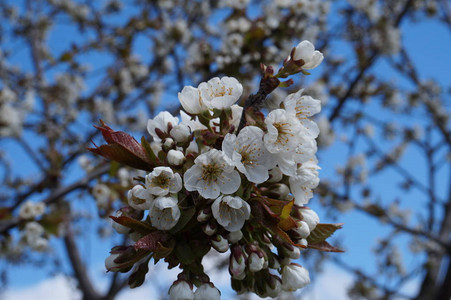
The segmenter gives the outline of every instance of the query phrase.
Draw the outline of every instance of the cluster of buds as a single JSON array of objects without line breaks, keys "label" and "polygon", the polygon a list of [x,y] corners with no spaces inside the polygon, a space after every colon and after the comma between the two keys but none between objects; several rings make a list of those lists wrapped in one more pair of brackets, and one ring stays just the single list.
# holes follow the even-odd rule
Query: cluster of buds
[{"label": "cluster of buds", "polygon": [[90,150],[105,157],[149,172],[145,177],[134,178],[139,182],[128,193],[128,206],[123,208],[112,218],[117,232],[130,235],[135,245],[114,247],[105,265],[109,271],[127,272],[133,269],[129,282],[132,287],[142,285],[151,257],[155,262],[163,258],[171,268],[178,266],[182,271],[169,291],[171,299],[219,299],[220,294],[203,270],[202,259],[212,249],[222,253],[230,251],[229,268],[233,287],[238,293],[253,292],[262,297],[275,297],[281,290],[292,291],[302,288],[310,282],[308,270],[292,261],[298,259],[302,249],[312,248],[324,251],[340,251],[325,241],[341,224],[320,224],[318,215],[306,206],[319,182],[315,140],[319,133],[318,125],[309,118],[320,111],[320,101],[299,92],[288,95],[276,108],[264,113],[259,111],[266,98],[274,89],[292,84],[292,79],[280,83],[280,79],[316,66],[322,61],[322,54],[307,41],[302,41],[292,52],[276,75],[271,67],[262,66],[263,74],[258,92],[247,99],[243,107],[236,105],[243,91],[242,85],[233,77],[214,78],[195,87],[190,86],[183,88],[178,97],[184,110],[180,112],[180,119],[165,111],[148,121],[147,130],[154,140],[150,143],[142,137],[141,144],[125,133],[114,131],[103,123],[99,128],[108,144]]}]

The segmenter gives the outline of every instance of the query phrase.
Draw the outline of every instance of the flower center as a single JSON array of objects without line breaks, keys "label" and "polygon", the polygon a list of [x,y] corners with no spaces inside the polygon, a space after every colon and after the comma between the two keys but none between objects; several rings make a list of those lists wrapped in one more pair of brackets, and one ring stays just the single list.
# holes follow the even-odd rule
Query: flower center
[{"label": "flower center", "polygon": [[152,178],[151,185],[155,187],[156,186],[160,187],[164,189],[166,189],[169,187],[170,179],[170,178],[162,174],[161,175],[156,177]]},{"label": "flower center", "polygon": [[283,145],[287,144],[289,140],[289,138],[294,136],[294,135],[289,127],[289,124],[285,122],[286,123],[277,122],[279,123],[274,123],[273,126],[277,129],[278,133],[277,139],[276,143],[279,143]]},{"label": "flower center", "polygon": [[207,182],[209,183],[216,180],[218,178],[222,171],[216,164],[210,164],[206,165],[203,165],[202,168],[202,179]]}]

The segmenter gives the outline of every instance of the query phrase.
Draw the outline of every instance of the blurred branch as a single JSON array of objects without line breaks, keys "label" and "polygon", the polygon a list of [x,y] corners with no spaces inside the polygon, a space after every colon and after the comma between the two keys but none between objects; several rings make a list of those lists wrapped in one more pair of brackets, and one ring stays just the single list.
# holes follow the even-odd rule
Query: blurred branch
[{"label": "blurred branch", "polygon": [[[44,203],[49,204],[59,201],[61,198],[74,191],[81,188],[87,187],[92,180],[108,172],[110,168],[109,164],[102,164],[93,171],[85,176],[85,177],[71,184],[57,189],[52,192],[51,195],[44,200]],[[10,229],[14,227],[19,224],[22,220],[18,217],[14,217],[14,218],[0,222],[0,234],[4,234]],[[28,196],[28,194],[32,194],[32,192],[28,192],[22,196],[25,200]]]}]

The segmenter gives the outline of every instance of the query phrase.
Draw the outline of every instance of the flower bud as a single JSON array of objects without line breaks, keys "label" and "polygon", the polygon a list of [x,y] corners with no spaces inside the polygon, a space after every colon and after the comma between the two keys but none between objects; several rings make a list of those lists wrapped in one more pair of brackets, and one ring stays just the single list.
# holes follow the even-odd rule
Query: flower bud
[{"label": "flower bud", "polygon": [[246,266],[246,259],[245,255],[242,251],[240,246],[236,246],[237,247],[234,247],[231,256],[230,254],[229,265],[229,272],[233,278],[241,280],[246,276],[245,270]]},{"label": "flower bud", "polygon": [[290,194],[290,190],[288,186],[284,184],[280,183],[271,186],[270,190],[273,192],[278,194],[279,195],[279,199],[287,199],[288,195]]},{"label": "flower bud", "polygon": [[249,270],[252,272],[257,272],[263,269],[264,263],[265,263],[265,259],[263,255],[259,256],[259,254],[255,252],[252,252],[249,256],[248,262]]},{"label": "flower bud", "polygon": [[275,167],[269,171],[269,176],[270,174],[269,180],[268,178],[267,182],[278,182],[282,180],[283,176],[283,174],[279,167]]},{"label": "flower bud", "polygon": [[234,243],[236,243],[242,239],[243,235],[241,231],[242,230],[237,230],[239,231],[230,232],[227,236],[228,241],[233,244]]},{"label": "flower bud", "polygon": [[167,152],[169,149],[173,148],[174,144],[174,140],[171,138],[166,138],[163,145],[163,150]]},{"label": "flower bud", "polygon": [[[117,232],[121,234],[125,234],[129,233],[130,229],[129,228],[118,223],[112,220],[112,226],[116,231]],[[115,217],[118,218],[125,214],[120,210],[119,210],[115,213]]]},{"label": "flower bud", "polygon": [[227,240],[220,235],[219,234],[210,240],[213,247],[214,248],[219,252],[222,253],[226,252],[229,248],[229,245]]},{"label": "flower bud", "polygon": [[128,191],[127,197],[128,199],[128,204],[133,208],[137,210],[149,210],[151,207],[153,203],[154,198],[147,189],[140,185],[135,185],[132,189]]},{"label": "flower bud", "polygon": [[293,263],[292,264],[284,266],[282,270],[282,288],[284,291],[288,291],[292,292],[304,287],[310,283],[309,273],[308,270],[297,264]]},{"label": "flower bud", "polygon": [[186,142],[190,136],[191,134],[189,127],[183,124],[179,124],[177,125],[176,125],[171,129],[170,134],[175,141],[178,142]]},{"label": "flower bud", "polygon": [[303,221],[308,224],[309,229],[311,233],[314,229],[315,229],[320,220],[319,221],[319,216],[314,211],[309,208],[302,208],[304,209],[300,209],[300,211],[303,217]]},{"label": "flower bud", "polygon": [[220,291],[212,284],[214,283],[204,283],[197,288],[194,294],[194,300],[219,300],[220,298]]},{"label": "flower bud", "polygon": [[310,230],[308,224],[304,221],[300,221],[298,222],[297,223],[297,227],[293,229],[298,235],[299,240],[300,239],[304,239],[307,238],[310,234]]},{"label": "flower bud", "polygon": [[172,285],[169,290],[169,292],[170,300],[193,300],[194,298],[194,294],[192,288],[192,284],[188,283],[187,281],[177,280]]},{"label": "flower bud", "polygon": [[199,148],[195,140],[194,140],[192,141],[191,141],[185,152],[186,156],[187,155],[190,153],[199,153]]},{"label": "flower bud", "polygon": [[197,221],[201,223],[207,221],[211,218],[212,214],[211,209],[210,207],[207,207],[200,211],[199,212],[197,217]]},{"label": "flower bud", "polygon": [[120,253],[113,253],[105,259],[105,268],[109,271],[116,272],[120,270],[119,264],[118,264],[113,261],[121,255]]},{"label": "flower bud", "polygon": [[171,149],[168,153],[167,158],[169,164],[175,166],[179,166],[183,164],[185,160],[185,156],[184,156],[183,152],[176,150]]},{"label": "flower bud", "polygon": [[205,234],[209,236],[211,236],[217,232],[217,227],[215,223],[209,222],[202,226],[202,229]]},{"label": "flower bud", "polygon": [[300,256],[300,249],[286,242],[283,242],[278,248],[279,254],[285,257],[288,257],[292,259],[298,259]]},{"label": "flower bud", "polygon": [[261,296],[265,297],[269,297],[274,298],[278,296],[281,290],[281,280],[278,276],[274,275],[271,275],[267,278],[266,283],[266,293],[263,295]]}]

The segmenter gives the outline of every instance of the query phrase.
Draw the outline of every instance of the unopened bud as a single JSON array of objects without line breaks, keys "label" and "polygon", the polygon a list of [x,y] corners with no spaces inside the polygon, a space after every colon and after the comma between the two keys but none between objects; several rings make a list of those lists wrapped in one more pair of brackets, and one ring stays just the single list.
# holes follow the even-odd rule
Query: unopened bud
[{"label": "unopened bud", "polygon": [[233,244],[234,243],[236,243],[242,239],[243,235],[241,231],[242,230],[237,230],[239,231],[231,232],[230,232],[227,236],[228,241]]},{"label": "unopened bud", "polygon": [[169,164],[175,166],[179,166],[183,164],[185,160],[185,156],[184,156],[183,152],[176,150],[171,149],[168,153],[167,158]]},{"label": "unopened bud", "polygon": [[270,190],[273,192],[278,194],[279,195],[279,199],[287,199],[288,195],[290,194],[290,190],[288,186],[284,184],[280,183],[271,186]]},{"label": "unopened bud", "polygon": [[208,207],[200,211],[199,212],[197,217],[197,221],[201,223],[207,221],[211,218],[212,214],[211,209],[212,208]]},{"label": "unopened bud", "polygon": [[269,171],[269,176],[270,174],[269,180],[268,178],[267,182],[278,182],[283,179],[283,174],[279,167],[275,167]]},{"label": "unopened bud", "polygon": [[218,234],[213,238],[211,239],[211,243],[214,249],[215,248],[218,252],[222,253],[226,252],[229,248],[229,246],[228,242],[225,238]]},{"label": "unopened bud", "polygon": [[209,222],[202,226],[202,229],[205,234],[209,236],[211,236],[216,233],[217,229],[217,228],[216,224]]}]

